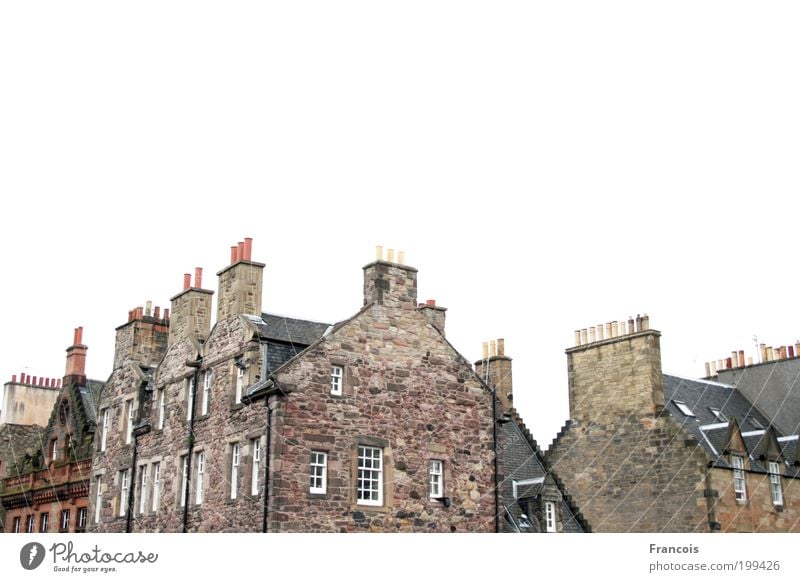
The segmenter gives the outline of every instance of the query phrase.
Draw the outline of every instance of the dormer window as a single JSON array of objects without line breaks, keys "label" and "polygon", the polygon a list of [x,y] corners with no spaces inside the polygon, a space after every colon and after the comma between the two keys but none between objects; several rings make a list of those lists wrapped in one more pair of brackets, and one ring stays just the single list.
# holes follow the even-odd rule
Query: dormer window
[{"label": "dormer window", "polygon": [[717,408],[709,407],[710,412],[713,414],[717,421],[721,423],[725,422],[729,422],[728,421],[727,417],[723,414],[721,410]]},{"label": "dormer window", "polygon": [[693,412],[683,401],[673,400],[673,401],[676,406],[685,416],[690,417],[695,417],[695,414]]}]

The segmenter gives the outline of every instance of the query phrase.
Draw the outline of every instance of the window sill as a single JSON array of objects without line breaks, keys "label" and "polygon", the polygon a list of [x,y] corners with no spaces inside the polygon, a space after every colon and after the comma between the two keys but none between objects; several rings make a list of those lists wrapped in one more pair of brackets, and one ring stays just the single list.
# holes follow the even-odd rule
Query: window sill
[{"label": "window sill", "polygon": [[233,412],[233,411],[237,411],[242,409],[246,406],[241,402],[237,403],[232,403],[230,406],[229,410]]},{"label": "window sill", "polygon": [[307,494],[307,498],[312,499],[326,499],[329,497],[328,496],[327,492],[308,492]]}]

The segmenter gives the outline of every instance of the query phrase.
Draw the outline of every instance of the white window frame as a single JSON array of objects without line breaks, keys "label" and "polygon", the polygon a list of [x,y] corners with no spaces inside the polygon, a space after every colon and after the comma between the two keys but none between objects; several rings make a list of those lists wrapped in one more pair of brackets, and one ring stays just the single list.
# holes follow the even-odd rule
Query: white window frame
[{"label": "white window frame", "polygon": [[88,519],[88,508],[84,507],[80,507],[82,508],[78,508],[78,512],[76,529],[85,531]]},{"label": "white window frame", "polygon": [[256,438],[251,441],[252,453],[252,464],[251,487],[251,495],[256,497],[259,493],[259,476],[260,468],[261,446],[260,438]]},{"label": "white window frame", "polygon": [[129,469],[126,469],[120,472],[120,495],[119,516],[124,516],[127,514],[127,510],[129,491],[130,484],[129,481]]},{"label": "white window frame", "polygon": [[133,400],[127,400],[126,403],[126,411],[127,423],[125,441],[126,444],[130,444],[132,442],[133,432],[133,419],[134,411]]},{"label": "white window frame", "polygon": [[556,519],[555,506],[554,502],[550,501],[544,501],[545,517],[545,528],[547,533],[554,533],[557,531],[556,526]]},{"label": "white window frame", "polygon": [[26,527],[26,533],[35,533],[35,514],[30,514],[27,516]]},{"label": "white window frame", "polygon": [[145,515],[147,506],[146,503],[146,498],[148,479],[148,465],[140,465],[140,488],[139,511],[139,515]]},{"label": "white window frame", "polygon": [[237,373],[236,377],[235,390],[235,404],[239,404],[241,402],[244,384],[244,380],[246,369],[243,369],[237,366],[235,366]]},{"label": "white window frame", "polygon": [[203,502],[203,481],[205,473],[205,451],[201,451],[196,454],[196,470],[195,497],[195,504],[200,506]]},{"label": "white window frame", "polygon": [[723,423],[727,423],[728,421],[727,417],[725,416],[721,410],[717,408],[709,407],[709,409],[715,417],[718,422]]},{"label": "white window frame", "polygon": [[40,533],[48,533],[49,529],[49,512],[42,512],[40,515]]},{"label": "white window frame", "polygon": [[103,418],[102,427],[101,444],[100,451],[103,452],[106,450],[108,433],[109,431],[110,411],[108,407],[103,410],[102,417]]},{"label": "white window frame", "polygon": [[343,392],[343,376],[344,371],[342,366],[332,365],[331,368],[331,386],[330,395],[341,396]]},{"label": "white window frame", "polygon": [[56,438],[51,440],[51,461],[54,461],[53,462],[57,460],[58,444],[58,439]]},{"label": "white window frame", "polygon": [[676,406],[685,416],[690,417],[695,417],[695,414],[693,412],[683,401],[673,400],[673,401]]},{"label": "white window frame", "polygon": [[183,507],[186,505],[187,483],[189,478],[188,471],[188,455],[184,455],[181,457],[182,461],[182,467],[180,485],[181,490],[180,493],[180,506]]},{"label": "white window frame", "polygon": [[186,415],[187,421],[191,421],[193,417],[194,399],[194,394],[195,390],[194,383],[194,374],[187,379],[186,387],[187,389],[187,410]]},{"label": "white window frame", "polygon": [[159,391],[158,421],[157,428],[162,431],[164,427],[165,415],[165,409],[166,405],[165,400],[165,388],[161,388]]},{"label": "white window frame", "polygon": [[98,524],[101,522],[102,491],[102,476],[98,475],[96,478],[96,484],[95,511],[95,523]]},{"label": "white window frame", "polygon": [[20,533],[21,525],[21,516],[20,518],[19,516],[14,518],[13,523],[13,533]]},{"label": "white window frame", "polygon": [[159,498],[160,494],[160,462],[153,463],[152,480],[152,501],[151,508],[154,513],[158,511]]},{"label": "white window frame", "polygon": [[211,370],[207,370],[204,375],[203,392],[203,396],[201,410],[201,415],[207,415],[209,411],[210,394],[211,388],[212,375]]},{"label": "white window frame", "polygon": [[231,445],[231,474],[230,483],[231,487],[230,492],[230,499],[237,499],[238,493],[238,478],[240,458],[240,446],[238,442]]},{"label": "white window frame", "polygon": [[70,509],[62,509],[61,513],[60,526],[60,531],[65,532],[69,532],[70,514]]},{"label": "white window frame", "polygon": [[356,482],[356,501],[358,505],[383,506],[383,448],[365,445],[358,445],[357,477]]},{"label": "white window frame", "polygon": [[741,501],[743,502],[747,500],[746,487],[746,483],[744,467],[744,459],[739,455],[731,455],[731,464],[733,468],[733,480],[735,497],[737,501]]},{"label": "white window frame", "polygon": [[783,506],[783,498],[781,484],[780,466],[779,463],[773,461],[769,461],[769,473],[773,505],[779,506]]},{"label": "white window frame", "polygon": [[327,452],[313,450],[310,454],[310,479],[309,492],[313,494],[326,494],[327,490],[327,462],[328,456]]},{"label": "white window frame", "polygon": [[444,461],[437,459],[431,459],[429,462],[429,497],[433,500],[443,497],[444,485]]}]

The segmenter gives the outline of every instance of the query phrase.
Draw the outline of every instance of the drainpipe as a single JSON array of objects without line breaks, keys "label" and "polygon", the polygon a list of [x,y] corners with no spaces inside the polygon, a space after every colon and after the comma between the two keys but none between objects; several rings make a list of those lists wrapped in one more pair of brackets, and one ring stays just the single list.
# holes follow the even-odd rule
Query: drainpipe
[{"label": "drainpipe", "polygon": [[134,503],[134,496],[136,473],[136,468],[138,448],[138,437],[132,427],[129,429],[133,434],[133,450],[131,468],[131,474],[128,493],[126,519],[126,533],[132,533],[132,523]]},{"label": "drainpipe", "polygon": [[199,380],[199,372],[203,359],[200,355],[197,360],[193,361],[187,362],[187,366],[195,368],[191,388],[191,398],[192,408],[188,411],[189,415],[189,426],[188,445],[186,469],[186,474],[182,476],[184,483],[184,499],[182,532],[187,534],[188,520],[188,513],[190,501],[190,490],[193,452],[194,446],[194,421],[195,415],[197,387]]},{"label": "drainpipe", "polygon": [[[265,474],[263,500],[263,512],[262,533],[268,533],[269,490],[270,472],[271,427],[271,415],[270,398],[268,394],[265,396],[266,418],[266,422],[265,435],[266,439],[265,454]],[[262,379],[266,380],[268,373],[268,344],[265,342],[263,350],[262,373]]]},{"label": "drainpipe", "polygon": [[500,533],[499,508],[499,475],[497,444],[497,409],[496,405],[497,401],[496,394],[496,386],[493,384],[492,389],[493,430],[494,469],[494,489],[495,511],[495,533]]}]

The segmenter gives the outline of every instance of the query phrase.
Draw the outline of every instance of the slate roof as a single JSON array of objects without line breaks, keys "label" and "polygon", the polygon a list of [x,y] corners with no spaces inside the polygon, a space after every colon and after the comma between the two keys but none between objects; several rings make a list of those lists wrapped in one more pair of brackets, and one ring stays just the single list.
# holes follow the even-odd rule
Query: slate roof
[{"label": "slate roof", "polygon": [[264,323],[256,323],[259,332],[264,339],[306,346],[311,344],[322,336],[331,324],[288,317],[276,314],[262,313],[261,318]]},{"label": "slate roof", "polygon": [[[770,420],[757,409],[740,391],[729,385],[705,380],[693,380],[664,374],[664,384],[665,410],[692,436],[702,445],[716,466],[730,468],[725,453],[729,437],[730,423],[735,419],[740,429],[750,461],[751,471],[767,473],[767,461],[761,458]],[[795,464],[797,449],[797,439],[781,439],[785,436],[775,429],[786,462],[784,475],[800,478],[800,468]],[[678,405],[678,401],[683,403],[695,416],[686,415]],[[712,408],[719,410],[724,416],[720,419],[712,412]]]}]

